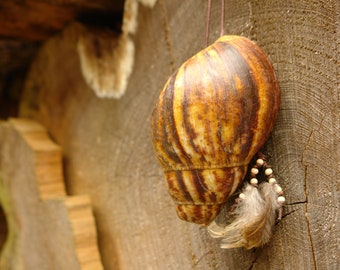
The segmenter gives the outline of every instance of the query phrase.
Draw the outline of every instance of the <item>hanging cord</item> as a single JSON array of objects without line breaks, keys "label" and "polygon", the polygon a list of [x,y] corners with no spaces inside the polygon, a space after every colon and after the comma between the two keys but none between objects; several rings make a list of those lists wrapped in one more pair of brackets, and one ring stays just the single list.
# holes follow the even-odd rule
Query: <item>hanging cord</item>
[{"label": "hanging cord", "polygon": [[209,42],[209,28],[211,16],[211,0],[208,0],[208,9],[207,13],[206,28],[206,47],[208,46]]},{"label": "hanging cord", "polygon": [[225,0],[222,0],[221,7],[222,5],[221,12],[221,17],[220,28],[221,32],[220,30],[220,36],[223,36],[224,34],[224,27],[225,11]]},{"label": "hanging cord", "polygon": [[[206,24],[206,31],[205,35],[206,39],[206,46],[210,45],[209,44],[209,36],[210,28],[211,12],[211,8],[212,0],[208,0],[208,6]],[[221,7],[221,13],[220,30],[220,36],[223,36],[224,34],[224,28],[225,10],[225,0],[222,0]]]}]

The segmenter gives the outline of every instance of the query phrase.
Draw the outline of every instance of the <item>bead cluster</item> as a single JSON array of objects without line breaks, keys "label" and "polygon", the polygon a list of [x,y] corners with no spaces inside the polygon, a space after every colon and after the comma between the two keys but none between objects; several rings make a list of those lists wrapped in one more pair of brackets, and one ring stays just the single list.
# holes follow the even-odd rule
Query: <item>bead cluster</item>
[{"label": "bead cluster", "polygon": [[[264,173],[267,179],[268,183],[272,186],[274,190],[277,195],[277,202],[279,206],[278,211],[278,219],[279,221],[282,217],[282,206],[283,206],[285,202],[285,198],[283,195],[283,191],[281,187],[277,182],[276,178],[274,177],[272,168],[271,168],[266,159],[266,156],[262,153],[258,153],[258,159],[256,160],[256,164],[251,168],[250,173],[250,185],[256,188],[258,187],[258,181],[257,176],[259,172],[259,171],[262,167],[264,169]],[[239,200],[241,200],[245,198],[245,194],[240,192],[239,196]]]}]

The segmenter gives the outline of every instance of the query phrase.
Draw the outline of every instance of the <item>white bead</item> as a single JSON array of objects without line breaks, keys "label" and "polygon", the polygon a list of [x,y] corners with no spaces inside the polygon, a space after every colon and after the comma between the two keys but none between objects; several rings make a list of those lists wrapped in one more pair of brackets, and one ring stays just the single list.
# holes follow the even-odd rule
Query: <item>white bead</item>
[{"label": "white bead", "polygon": [[251,171],[252,174],[257,175],[259,171],[257,168],[252,168]]},{"label": "white bead", "polygon": [[265,171],[265,175],[269,176],[270,175],[274,172],[273,171],[271,168],[267,168]]},{"label": "white bead", "polygon": [[245,200],[245,194],[244,193],[240,193],[239,196],[239,198],[243,200],[244,198]]},{"label": "white bead", "polygon": [[285,197],[281,196],[280,196],[277,198],[277,202],[281,204],[285,203]]},{"label": "white bead", "polygon": [[276,183],[276,179],[275,178],[271,178],[268,180],[269,184],[273,184],[272,185]]},{"label": "white bead", "polygon": [[258,159],[257,158],[256,163],[258,166],[262,166],[264,164],[264,160],[262,159]]},{"label": "white bead", "polygon": [[250,185],[247,185],[245,189],[246,191],[250,191],[254,188]]},{"label": "white bead", "polygon": [[277,183],[275,186],[275,192],[278,194],[282,193],[282,189]]},{"label": "white bead", "polygon": [[250,184],[254,186],[256,186],[258,184],[258,180],[256,178],[252,178],[250,181]]}]

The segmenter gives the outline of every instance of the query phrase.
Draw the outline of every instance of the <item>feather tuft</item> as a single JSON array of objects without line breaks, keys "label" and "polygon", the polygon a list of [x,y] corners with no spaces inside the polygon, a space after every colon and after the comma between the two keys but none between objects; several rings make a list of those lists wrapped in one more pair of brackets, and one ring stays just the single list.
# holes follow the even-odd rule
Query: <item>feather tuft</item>
[{"label": "feather tuft", "polygon": [[243,247],[249,249],[262,246],[268,242],[272,234],[272,229],[275,223],[276,217],[276,211],[280,208],[280,204],[277,201],[277,194],[273,185],[266,182],[259,184],[259,188],[248,184],[244,187],[242,194],[244,195],[239,197],[234,214],[234,218],[231,223],[223,227],[219,225],[214,221],[209,225],[208,230],[210,234],[213,238],[222,238],[221,247],[225,249]]}]

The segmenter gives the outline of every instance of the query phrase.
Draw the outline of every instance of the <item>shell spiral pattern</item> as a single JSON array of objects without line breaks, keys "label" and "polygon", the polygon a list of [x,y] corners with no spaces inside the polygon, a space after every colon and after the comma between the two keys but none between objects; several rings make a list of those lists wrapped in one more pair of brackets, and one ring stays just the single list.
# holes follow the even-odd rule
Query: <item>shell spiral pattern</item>
[{"label": "shell spiral pattern", "polygon": [[152,140],[156,156],[163,168],[168,189],[176,205],[177,214],[181,219],[191,222],[208,225],[217,215],[229,196],[234,192],[243,180],[250,161],[267,140],[273,127],[278,110],[280,98],[280,93],[274,71],[266,56],[258,46],[247,38],[239,36],[222,36],[218,40],[189,59],[170,77],[160,95],[152,116],[151,124],[152,134]]}]

